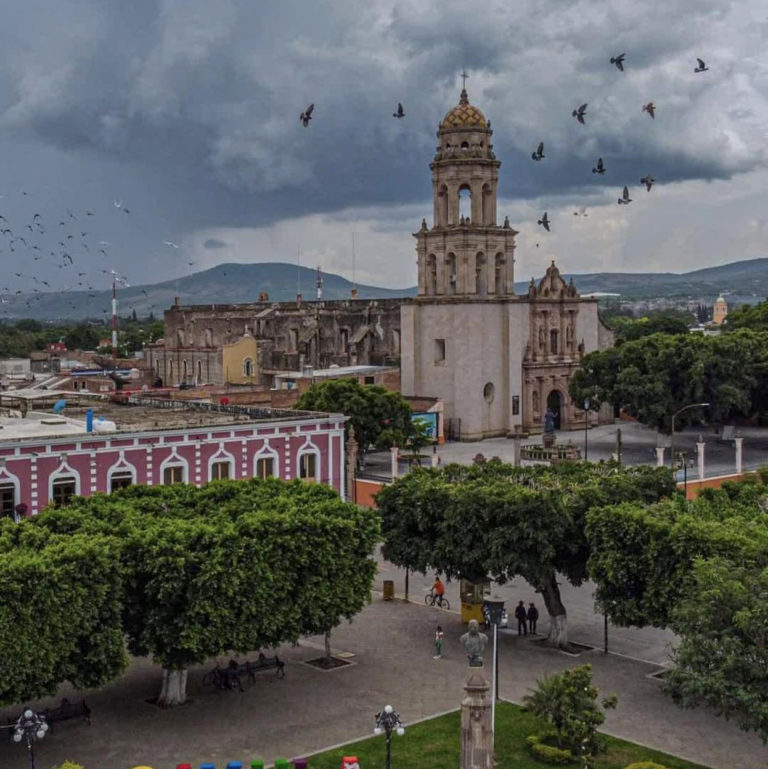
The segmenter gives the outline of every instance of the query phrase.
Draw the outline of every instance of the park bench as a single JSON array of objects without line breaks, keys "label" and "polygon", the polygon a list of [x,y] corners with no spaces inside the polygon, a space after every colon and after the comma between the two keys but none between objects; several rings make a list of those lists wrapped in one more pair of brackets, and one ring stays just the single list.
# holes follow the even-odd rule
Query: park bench
[{"label": "park bench", "polygon": [[203,683],[216,686],[221,689],[233,689],[238,688],[241,692],[244,691],[242,684],[242,678],[247,677],[250,684],[255,684],[255,674],[264,670],[275,669],[277,677],[285,678],[285,663],[279,659],[277,655],[273,657],[267,657],[261,652],[257,660],[240,663],[231,658],[227,667],[222,667],[218,665],[204,677]]}]

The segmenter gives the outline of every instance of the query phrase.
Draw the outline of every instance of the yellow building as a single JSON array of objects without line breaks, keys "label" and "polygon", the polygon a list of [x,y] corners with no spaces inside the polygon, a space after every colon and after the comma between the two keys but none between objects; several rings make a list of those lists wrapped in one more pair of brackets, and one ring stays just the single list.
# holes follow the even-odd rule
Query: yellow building
[{"label": "yellow building", "polygon": [[714,304],[713,313],[713,323],[719,325],[723,323],[728,313],[728,306],[721,294]]},{"label": "yellow building", "polygon": [[222,345],[222,367],[225,384],[258,384],[260,380],[259,361],[259,349],[258,341],[250,333],[246,333],[234,343]]}]

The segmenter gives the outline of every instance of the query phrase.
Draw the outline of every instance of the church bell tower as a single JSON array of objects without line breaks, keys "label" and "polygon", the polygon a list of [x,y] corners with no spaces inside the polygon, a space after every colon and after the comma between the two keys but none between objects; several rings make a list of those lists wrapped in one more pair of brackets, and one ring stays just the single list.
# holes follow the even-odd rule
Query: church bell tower
[{"label": "church bell tower", "polygon": [[[417,240],[418,274],[418,294],[419,298],[452,297],[486,299],[508,297],[514,294],[514,237],[517,233],[511,228],[506,218],[502,227],[497,224],[497,195],[499,162],[493,153],[491,124],[478,108],[470,104],[464,87],[457,105],[448,112],[439,125],[437,150],[430,167],[432,173],[434,208],[432,228],[423,219],[421,229],[414,235]],[[462,211],[462,198],[469,198],[466,212]]]}]

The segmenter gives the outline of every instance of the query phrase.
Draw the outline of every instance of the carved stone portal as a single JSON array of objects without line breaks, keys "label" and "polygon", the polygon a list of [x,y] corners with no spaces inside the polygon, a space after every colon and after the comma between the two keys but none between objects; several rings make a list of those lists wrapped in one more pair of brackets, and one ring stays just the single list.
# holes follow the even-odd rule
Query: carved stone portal
[{"label": "carved stone portal", "polygon": [[461,703],[461,752],[460,769],[492,769],[494,749],[491,699],[489,695],[489,683],[483,675],[483,668],[474,668],[469,673],[464,688],[465,693]]}]

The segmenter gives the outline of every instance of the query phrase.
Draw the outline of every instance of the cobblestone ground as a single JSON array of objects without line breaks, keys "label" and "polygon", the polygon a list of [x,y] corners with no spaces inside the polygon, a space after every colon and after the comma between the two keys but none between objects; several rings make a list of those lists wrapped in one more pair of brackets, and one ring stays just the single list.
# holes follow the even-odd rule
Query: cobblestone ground
[{"label": "cobblestone ground", "polygon": [[[376,592],[371,603],[352,623],[346,623],[333,634],[333,651],[352,653],[350,666],[326,673],[303,663],[322,654],[322,639],[314,638],[278,651],[287,661],[286,680],[277,680],[272,673],[260,673],[256,684],[243,693],[211,691],[202,686],[202,675],[214,662],[189,672],[190,704],[163,711],[146,702],[159,692],[160,670],[145,659],[135,661],[125,676],[111,685],[84,695],[93,710],[92,726],[72,721],[61,724],[37,746],[37,769],[47,769],[69,757],[90,769],[124,769],[143,764],[160,769],[172,769],[178,763],[212,761],[222,768],[231,759],[294,757],[370,734],[375,712],[390,701],[408,722],[459,706],[466,661],[457,639],[464,630],[457,613],[424,607],[422,591],[413,602],[383,600]],[[546,649],[511,632],[500,634],[500,695],[518,701],[541,674],[589,661],[594,667],[596,681],[603,691],[617,693],[620,707],[609,714],[606,729],[611,733],[689,758],[717,769],[765,769],[768,752],[754,736],[743,734],[733,725],[703,710],[681,711],[662,695],[658,681],[646,677],[659,666],[593,650],[577,657]],[[0,767],[11,769],[27,766],[24,748],[2,740],[0,744]],[[446,634],[445,659],[433,660],[432,637],[438,621]],[[588,640],[589,622],[582,636],[576,610],[571,607],[576,640]],[[5,709],[2,717],[15,715],[19,708]],[[58,696],[78,697],[64,687]],[[425,586],[411,578],[412,591]],[[616,648],[626,648],[617,636]],[[631,642],[642,649],[643,640]],[[588,592],[581,603],[589,605]],[[575,606],[570,593],[565,599]]]}]

